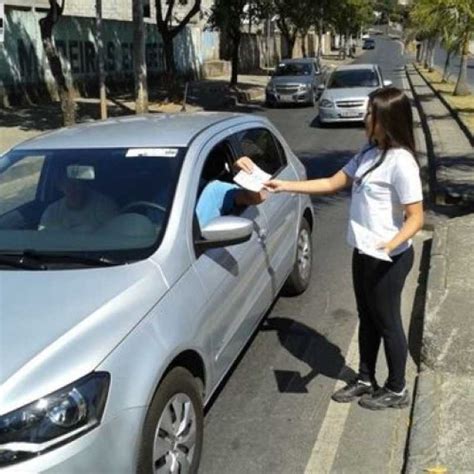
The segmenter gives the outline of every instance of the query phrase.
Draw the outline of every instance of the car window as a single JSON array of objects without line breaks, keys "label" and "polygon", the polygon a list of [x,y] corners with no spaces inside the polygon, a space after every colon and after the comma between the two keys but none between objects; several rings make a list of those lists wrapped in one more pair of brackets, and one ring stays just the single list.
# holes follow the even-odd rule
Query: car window
[{"label": "car window", "polygon": [[45,154],[26,156],[22,159],[15,162],[2,172],[0,166],[0,216],[17,209],[35,199],[39,181],[45,158]]},{"label": "car window", "polygon": [[308,63],[298,63],[280,63],[277,68],[274,75],[277,76],[299,76],[310,75],[312,71],[311,65]]},{"label": "car window", "polygon": [[280,171],[286,164],[286,156],[280,152],[276,139],[270,131],[264,128],[256,128],[242,132],[237,135],[237,139],[240,145],[243,155],[250,157],[259,167],[269,174],[274,175]]},{"label": "car window", "polygon": [[207,157],[201,171],[198,188],[194,216],[195,224],[193,227],[193,231],[195,238],[199,235],[201,229],[218,216],[233,214],[235,210],[235,202],[234,198],[238,187],[233,181],[233,176],[232,167],[234,159],[234,155],[231,143],[226,139],[212,148]]},{"label": "car window", "polygon": [[[158,247],[164,234],[185,152],[185,148],[112,148],[108,149],[60,149],[35,152],[27,151],[12,151],[0,159],[0,199],[2,212],[0,216],[0,249],[21,252],[27,250],[42,252],[92,253],[127,260],[133,260],[147,257]],[[27,212],[23,212],[23,221],[9,219],[3,213],[15,210],[20,211],[21,206],[30,201],[34,201]],[[37,193],[38,183],[41,183],[41,193]],[[41,173],[44,164],[46,172]]]},{"label": "car window", "polygon": [[363,87],[377,87],[380,85],[378,76],[373,69],[353,69],[351,70],[337,70],[332,73],[329,79],[328,88],[340,88]]}]

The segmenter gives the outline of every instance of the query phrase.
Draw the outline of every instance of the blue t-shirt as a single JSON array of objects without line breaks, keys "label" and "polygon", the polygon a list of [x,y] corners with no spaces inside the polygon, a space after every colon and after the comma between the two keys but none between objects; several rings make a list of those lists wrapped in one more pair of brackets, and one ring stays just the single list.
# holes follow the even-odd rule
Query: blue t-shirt
[{"label": "blue t-shirt", "polygon": [[208,183],[204,188],[199,197],[196,209],[197,216],[200,227],[202,228],[215,218],[219,216],[229,214],[232,210],[235,203],[235,195],[238,189],[241,189],[235,184],[215,180]]}]

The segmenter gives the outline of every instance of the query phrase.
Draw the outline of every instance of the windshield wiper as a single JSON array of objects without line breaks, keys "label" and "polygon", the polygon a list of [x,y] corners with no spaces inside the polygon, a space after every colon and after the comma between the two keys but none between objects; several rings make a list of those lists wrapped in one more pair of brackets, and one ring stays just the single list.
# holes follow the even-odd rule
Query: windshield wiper
[{"label": "windshield wiper", "polygon": [[19,255],[11,255],[12,258],[5,256],[0,256],[0,265],[4,265],[16,268],[32,270],[43,270],[47,267],[41,263],[37,262],[32,263],[30,262],[25,262],[22,257],[18,259]]},{"label": "windshield wiper", "polygon": [[[107,258],[103,256],[90,256],[73,253],[55,252],[47,252],[35,250],[26,250],[19,252],[0,252],[0,256],[10,257],[19,257],[18,263],[29,265],[30,262],[39,262],[60,263],[76,263],[89,266],[113,266],[123,264],[124,262]],[[43,269],[47,268],[43,265],[42,265]]]}]

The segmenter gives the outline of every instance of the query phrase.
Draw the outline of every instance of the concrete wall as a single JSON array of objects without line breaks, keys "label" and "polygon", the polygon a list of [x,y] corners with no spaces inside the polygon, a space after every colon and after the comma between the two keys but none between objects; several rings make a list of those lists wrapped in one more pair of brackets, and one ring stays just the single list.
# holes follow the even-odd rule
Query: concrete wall
[{"label": "concrete wall", "polygon": [[[33,95],[51,90],[52,78],[42,45],[38,21],[45,13],[7,9],[5,21],[5,44],[0,50],[0,94],[11,96]],[[97,81],[95,20],[91,18],[69,17],[62,17],[56,26],[54,32],[55,43],[61,54],[64,72],[79,90],[86,90],[91,83],[95,85]],[[133,24],[128,22],[105,20],[103,24],[105,51],[105,63],[109,85],[129,82],[133,76]],[[175,40],[175,57],[179,71],[198,76],[204,60],[215,57],[219,42],[219,34],[210,32],[203,33],[199,27],[187,27]],[[162,40],[155,25],[147,24],[146,56],[150,78],[164,72],[164,60]]]}]

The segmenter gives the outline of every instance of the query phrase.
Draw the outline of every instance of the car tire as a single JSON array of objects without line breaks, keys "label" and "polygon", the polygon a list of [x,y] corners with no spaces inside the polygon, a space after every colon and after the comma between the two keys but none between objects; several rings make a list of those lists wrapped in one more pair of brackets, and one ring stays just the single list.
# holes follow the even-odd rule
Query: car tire
[{"label": "car tire", "polygon": [[[163,467],[163,473],[176,472],[188,472],[192,474],[197,474],[200,461],[203,439],[203,414],[202,385],[189,371],[181,367],[175,367],[163,379],[154,395],[145,419],[137,469],[137,474],[148,474],[152,472],[162,472],[156,467]],[[172,470],[173,465],[177,471]]]},{"label": "car tire", "polygon": [[312,238],[310,226],[306,218],[302,218],[297,240],[297,249],[296,256],[292,271],[290,274],[283,287],[283,293],[288,296],[295,296],[303,293],[308,287],[311,279],[312,263]]}]

